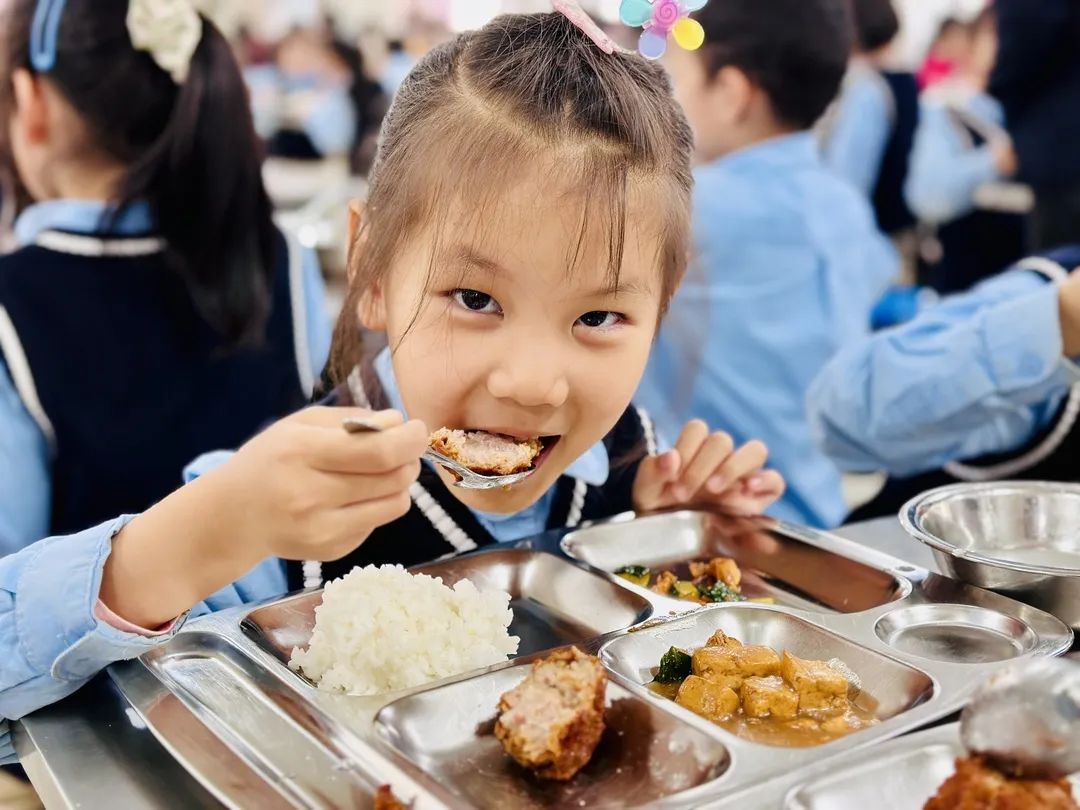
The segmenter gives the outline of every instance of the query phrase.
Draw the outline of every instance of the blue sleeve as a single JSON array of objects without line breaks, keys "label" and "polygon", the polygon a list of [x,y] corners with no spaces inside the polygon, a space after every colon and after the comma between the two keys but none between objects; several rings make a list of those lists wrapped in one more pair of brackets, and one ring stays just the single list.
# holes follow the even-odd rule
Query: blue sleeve
[{"label": "blue sleeve", "polygon": [[327,294],[318,257],[314,250],[303,247],[303,287],[307,343],[313,378],[318,381],[328,361],[331,347],[332,329],[330,314],[327,303]]},{"label": "blue sleeve", "polygon": [[879,334],[841,351],[814,381],[808,396],[809,421],[818,443],[842,468],[853,471],[885,470],[894,475],[905,476],[939,468],[945,464],[1020,449],[1051,422],[1071,383],[1063,360],[1056,287],[1032,272],[1013,271],[981,285],[971,292],[948,300],[902,327]]},{"label": "blue sleeve", "polygon": [[919,219],[930,224],[945,224],[974,210],[974,194],[980,186],[999,178],[990,146],[970,148],[964,143],[947,108],[937,104],[924,104],[913,148],[909,173],[905,189],[907,202]]},{"label": "blue sleeve", "polygon": [[14,385],[5,364],[0,360],[0,555],[10,554],[48,535],[51,504],[51,467],[49,447],[45,436],[36,422],[27,410]]},{"label": "blue sleeve", "polygon": [[838,102],[839,107],[824,146],[824,162],[835,172],[849,181],[867,197],[872,194],[877,182],[892,126],[891,100],[883,83],[869,75],[856,78],[848,83]]},{"label": "blue sleeve", "polygon": [[[0,717],[14,720],[72,694],[110,663],[134,658],[169,640],[180,630],[184,616],[166,634],[149,637],[122,632],[95,618],[104,564],[111,550],[113,537],[133,518],[123,517],[75,535],[49,538],[0,560]],[[195,615],[279,596],[287,589],[284,565],[278,559],[269,559],[238,581],[190,611]],[[13,752],[0,740],[0,757],[10,757]]]}]

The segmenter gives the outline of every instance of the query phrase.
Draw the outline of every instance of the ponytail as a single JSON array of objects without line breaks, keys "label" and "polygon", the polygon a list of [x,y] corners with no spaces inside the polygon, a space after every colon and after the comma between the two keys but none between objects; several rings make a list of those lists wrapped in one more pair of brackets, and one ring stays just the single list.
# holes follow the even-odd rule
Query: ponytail
[{"label": "ponytail", "polygon": [[[179,84],[149,54],[134,47],[126,23],[130,0],[66,0],[55,33],[55,57],[46,74],[84,120],[91,142],[87,146],[128,167],[116,192],[114,215],[136,201],[148,202],[167,247],[169,261],[186,285],[199,312],[233,346],[258,344],[265,332],[279,241],[272,217],[272,207],[262,181],[259,141],[255,132],[246,85],[227,41],[210,21],[202,19],[202,32],[185,76]],[[29,47],[36,0],[13,0],[7,28],[6,71],[36,68]]]},{"label": "ponytail", "polygon": [[174,261],[205,318],[233,343],[250,344],[260,339],[268,313],[277,245],[271,205],[262,181],[257,138],[251,117],[247,90],[228,43],[216,28],[205,20],[202,38],[194,53],[187,79],[178,89],[174,109],[164,130],[148,151],[130,166],[120,190],[120,207],[138,200],[148,201]]}]

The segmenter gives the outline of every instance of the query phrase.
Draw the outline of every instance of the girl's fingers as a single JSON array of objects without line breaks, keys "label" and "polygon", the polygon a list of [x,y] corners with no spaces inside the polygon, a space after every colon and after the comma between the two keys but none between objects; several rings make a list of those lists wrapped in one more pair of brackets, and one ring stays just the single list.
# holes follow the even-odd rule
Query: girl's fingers
[{"label": "girl's fingers", "polygon": [[358,419],[373,423],[385,430],[403,424],[405,420],[400,412],[392,410],[374,411],[367,409],[351,407],[338,407],[312,406],[296,413],[289,417],[286,421],[318,427],[333,428],[343,431],[342,423],[347,419]]},{"label": "girl's fingers", "polygon": [[712,475],[706,483],[706,491],[714,495],[719,495],[730,489],[742,479],[759,470],[763,467],[768,457],[767,447],[761,441],[751,441],[729,456]]},{"label": "girl's fingers", "polygon": [[341,426],[340,415],[334,427],[323,427],[306,424],[296,425],[297,437],[296,441],[304,460],[312,467],[329,473],[360,474],[375,474],[391,472],[420,458],[428,447],[429,433],[425,425],[417,420],[389,428],[379,433],[347,434]]},{"label": "girl's fingers", "polygon": [[309,489],[328,508],[341,508],[387,497],[403,492],[407,492],[420,475],[421,461],[413,460],[398,468],[389,472],[376,474],[346,474],[315,471],[315,476]]},{"label": "girl's fingers", "polygon": [[328,538],[328,542],[316,548],[302,551],[300,556],[307,556],[324,561],[339,559],[361,545],[373,531],[402,517],[411,509],[412,501],[407,491],[380,499],[367,501],[327,513],[327,529],[324,536]]},{"label": "girl's fingers", "polygon": [[703,420],[691,420],[684,428],[674,448],[679,454],[684,466],[694,459],[702,445],[709,438],[710,432],[708,425]]},{"label": "girl's fingers", "polygon": [[665,489],[669,483],[677,479],[682,463],[679,453],[675,450],[656,456],[648,457],[641,462],[634,488],[634,500],[636,508],[645,510],[656,509],[664,505],[662,498]]},{"label": "girl's fingers", "polygon": [[685,464],[679,479],[671,488],[672,495],[676,500],[684,502],[693,499],[723,462],[731,454],[734,447],[734,440],[727,433],[715,433],[705,438],[696,455]]}]

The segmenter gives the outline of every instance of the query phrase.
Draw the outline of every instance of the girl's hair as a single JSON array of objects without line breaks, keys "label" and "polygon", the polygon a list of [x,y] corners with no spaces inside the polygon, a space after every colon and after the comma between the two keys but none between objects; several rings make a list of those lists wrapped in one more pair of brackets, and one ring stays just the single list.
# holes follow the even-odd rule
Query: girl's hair
[{"label": "girl's hair", "polygon": [[687,266],[689,250],[692,133],[663,69],[635,54],[606,54],[559,13],[500,16],[480,30],[463,34],[426,55],[401,86],[383,126],[380,145],[370,178],[367,214],[357,236],[352,263],[350,292],[336,330],[329,382],[341,382],[363,355],[356,315],[360,296],[382,279],[406,241],[424,227],[432,228],[439,244],[450,204],[464,205],[469,222],[479,226],[499,203],[500,195],[523,171],[538,170],[556,178],[558,192],[581,209],[577,244],[569,246],[568,267],[574,269],[593,222],[606,229],[609,281],[617,283],[628,227],[641,228],[654,223],[627,224],[628,207],[645,189],[659,210],[657,263],[662,275],[661,299],[665,309]]},{"label": "girl's hair", "polygon": [[[112,210],[116,213],[135,200],[149,203],[174,268],[183,277],[201,314],[232,345],[257,343],[262,337],[270,306],[271,282],[278,246],[271,205],[261,179],[259,142],[255,134],[246,87],[227,41],[208,19],[203,18],[203,32],[185,82],[180,86],[145,53],[134,50],[126,26],[128,0],[68,0],[59,26],[56,63],[46,76],[81,116],[95,150],[127,167]],[[28,49],[36,0],[14,0],[5,30],[5,79],[0,85],[0,111],[10,114],[12,107],[11,75],[17,69],[33,70]]]}]

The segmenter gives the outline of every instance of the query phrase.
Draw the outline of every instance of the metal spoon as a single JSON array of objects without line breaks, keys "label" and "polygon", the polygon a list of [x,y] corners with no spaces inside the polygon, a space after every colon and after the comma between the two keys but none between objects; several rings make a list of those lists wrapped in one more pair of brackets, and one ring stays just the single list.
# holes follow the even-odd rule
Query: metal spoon
[{"label": "metal spoon", "polygon": [[983,755],[1004,773],[1031,778],[1058,779],[1080,772],[1080,663],[1062,659],[1045,659],[1010,668],[980,688],[961,716],[961,734],[964,745],[971,753]]},{"label": "metal spoon", "polygon": [[[533,474],[534,469],[508,475],[483,475],[475,472],[456,461],[428,447],[424,454],[424,458],[447,469],[457,479],[454,485],[460,488],[471,490],[489,490],[509,487],[521,482]],[[384,429],[371,421],[354,418],[343,419],[343,427],[348,434],[380,432]]]}]

